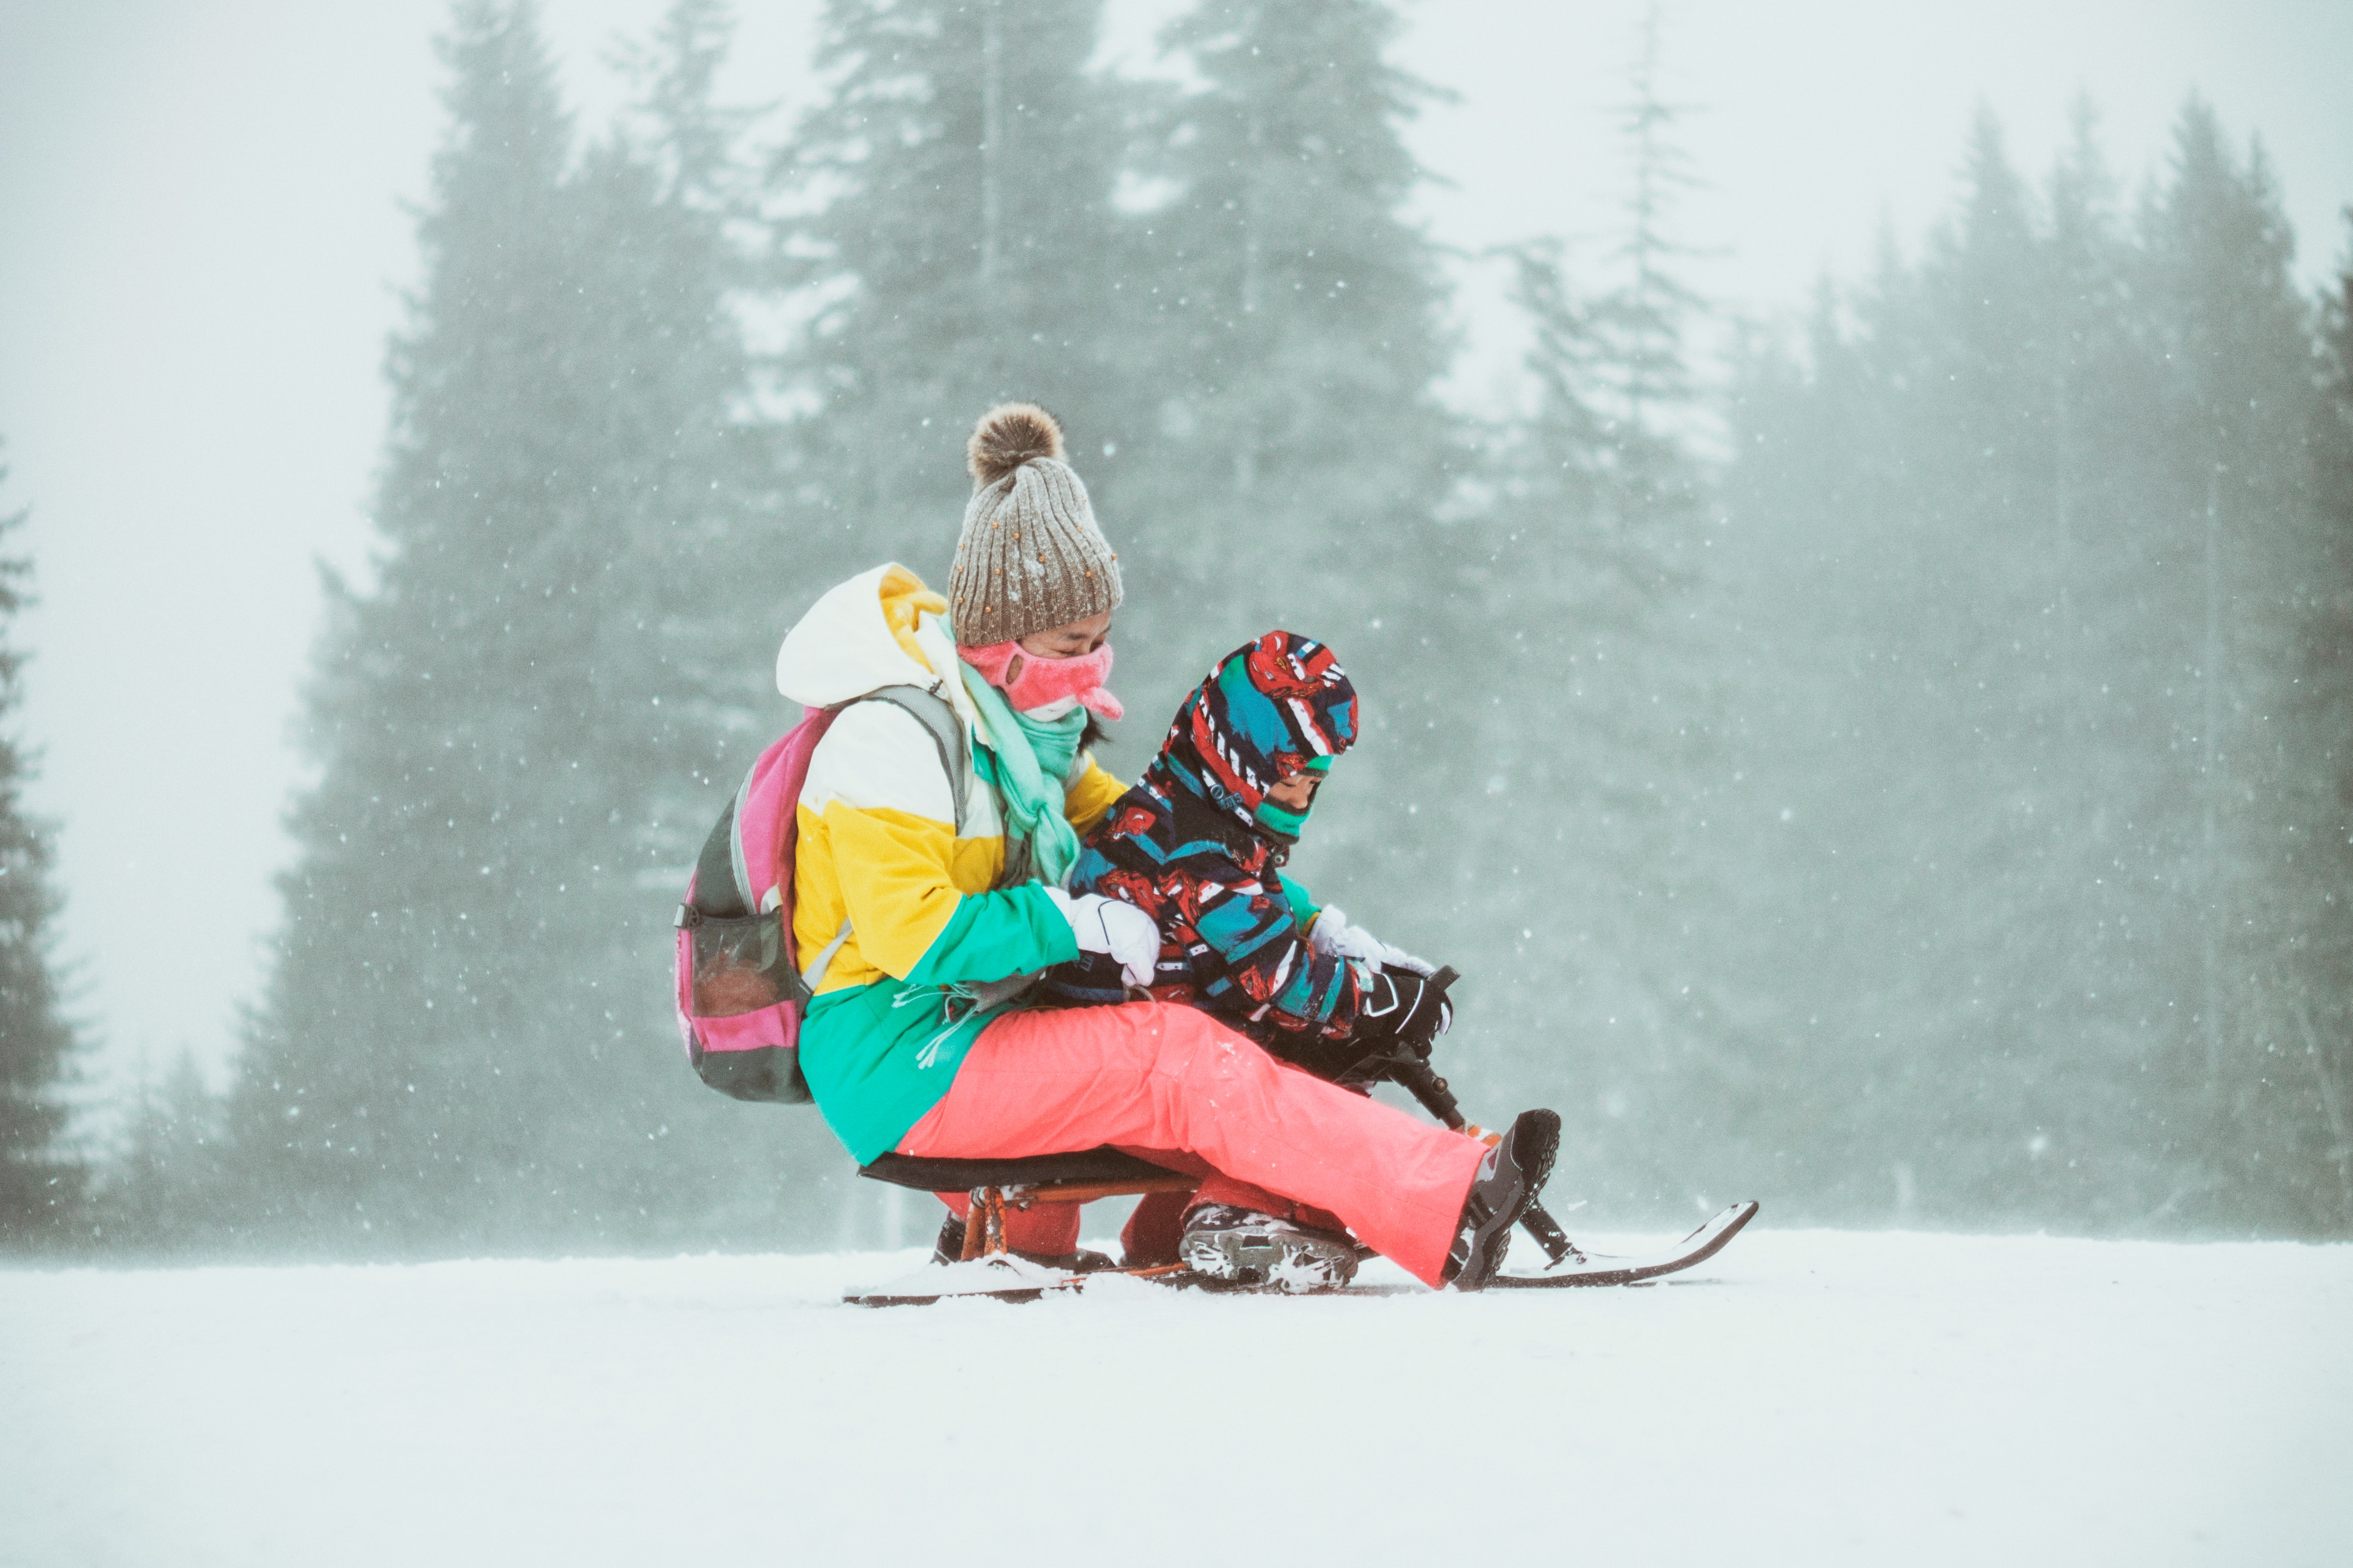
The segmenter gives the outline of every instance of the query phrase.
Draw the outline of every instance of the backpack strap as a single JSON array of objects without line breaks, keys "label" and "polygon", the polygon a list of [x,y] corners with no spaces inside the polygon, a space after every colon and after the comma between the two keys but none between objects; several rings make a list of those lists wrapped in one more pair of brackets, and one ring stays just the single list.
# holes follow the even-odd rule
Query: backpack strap
[{"label": "backpack strap", "polygon": [[731,797],[700,853],[692,883],[693,892],[691,906],[699,914],[720,919],[740,919],[751,913],[744,893],[750,880],[744,871],[740,847],[733,830],[742,791]]},{"label": "backpack strap", "polygon": [[833,960],[853,933],[851,920],[846,918],[831,941],[802,972],[800,978],[805,997],[813,998],[818,985],[828,969]]},{"label": "backpack strap", "polygon": [[[966,824],[973,766],[963,724],[950,702],[931,690],[912,685],[895,685],[872,691],[842,705],[841,710],[863,701],[881,701],[899,708],[920,721],[934,742],[952,792],[955,833],[960,837]],[[803,970],[801,977],[805,992],[812,995],[835,957],[853,934],[852,922],[847,917],[833,938]],[[792,810],[791,803],[783,804],[782,810]]]},{"label": "backpack strap", "polygon": [[844,707],[863,701],[882,701],[902,709],[922,723],[934,742],[950,785],[954,802],[954,827],[959,837],[966,826],[967,804],[973,775],[971,753],[963,722],[949,701],[931,690],[913,685],[893,685],[868,693]]}]

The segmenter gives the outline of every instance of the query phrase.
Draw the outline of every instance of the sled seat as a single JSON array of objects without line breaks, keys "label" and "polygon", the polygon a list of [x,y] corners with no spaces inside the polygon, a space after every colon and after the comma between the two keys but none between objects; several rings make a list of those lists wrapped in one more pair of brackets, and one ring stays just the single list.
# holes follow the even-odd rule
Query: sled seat
[{"label": "sled seat", "polygon": [[962,1257],[967,1259],[1005,1253],[1004,1215],[1008,1207],[1025,1209],[1037,1203],[1082,1203],[1108,1197],[1196,1190],[1201,1179],[1166,1169],[1113,1148],[1103,1147],[1089,1151],[1005,1160],[929,1159],[887,1152],[860,1170],[860,1176],[928,1192],[968,1191],[971,1199]]}]

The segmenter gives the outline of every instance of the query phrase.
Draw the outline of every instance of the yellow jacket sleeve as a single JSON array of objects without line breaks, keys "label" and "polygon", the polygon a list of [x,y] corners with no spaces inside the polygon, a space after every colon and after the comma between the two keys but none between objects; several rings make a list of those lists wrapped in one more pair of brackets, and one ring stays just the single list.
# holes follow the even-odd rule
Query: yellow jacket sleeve
[{"label": "yellow jacket sleeve", "polygon": [[843,906],[854,928],[858,958],[894,977],[905,980],[954,917],[962,897],[952,877],[953,830],[947,824],[892,809],[856,808],[837,800],[827,804],[823,817]]},{"label": "yellow jacket sleeve", "polygon": [[1083,836],[1093,827],[1129,787],[1101,768],[1089,754],[1085,773],[1065,791],[1064,816],[1076,832]]}]

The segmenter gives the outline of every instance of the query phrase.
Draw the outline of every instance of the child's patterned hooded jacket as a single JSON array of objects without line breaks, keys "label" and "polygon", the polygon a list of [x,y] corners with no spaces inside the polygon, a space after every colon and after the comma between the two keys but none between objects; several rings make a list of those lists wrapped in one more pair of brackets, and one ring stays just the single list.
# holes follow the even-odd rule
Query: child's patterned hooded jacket
[{"label": "child's patterned hooded jacket", "polygon": [[[1356,1022],[1363,1000],[1361,978],[1341,956],[1314,952],[1305,936],[1317,910],[1303,889],[1279,873],[1299,820],[1266,801],[1267,789],[1293,772],[1323,772],[1357,738],[1357,695],[1328,647],[1310,638],[1275,630],[1226,657],[1181,706],[1159,756],[1088,837],[1073,871],[1070,891],[1114,896],[1146,910],[1160,927],[1163,942],[1153,996],[1216,1010],[1280,1054],[1284,1043],[1345,1037]],[[1073,976],[1050,986],[1065,1000],[1117,1000],[1116,993],[1095,997]]]}]

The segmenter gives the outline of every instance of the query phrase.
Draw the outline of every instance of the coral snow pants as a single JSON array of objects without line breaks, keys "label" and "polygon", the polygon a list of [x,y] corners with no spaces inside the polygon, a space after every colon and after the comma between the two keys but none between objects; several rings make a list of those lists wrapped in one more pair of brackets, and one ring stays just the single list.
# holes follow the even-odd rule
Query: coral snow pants
[{"label": "coral snow pants", "polygon": [[[1114,1006],[1011,1013],[978,1036],[945,1096],[900,1141],[899,1152],[923,1158],[992,1159],[1076,1152],[1108,1144],[1164,1164],[1209,1175],[1198,1198],[1261,1209],[1304,1205],[1334,1215],[1363,1241],[1428,1283],[1437,1285],[1484,1146],[1278,1062],[1255,1044],[1196,1008],[1137,1001]],[[1069,1240],[1054,1248],[1034,1245],[1049,1237],[1013,1238],[1025,1250],[1067,1251],[1075,1241],[1075,1209]],[[1290,1202],[1270,1206],[1266,1194]]]}]

